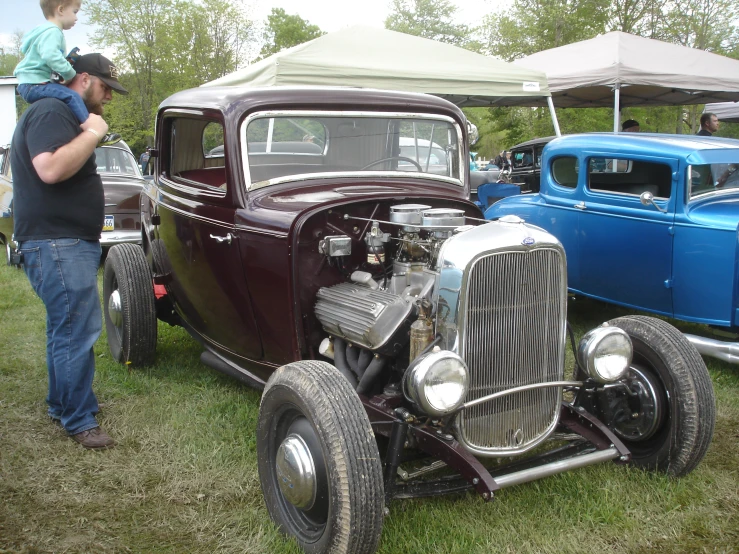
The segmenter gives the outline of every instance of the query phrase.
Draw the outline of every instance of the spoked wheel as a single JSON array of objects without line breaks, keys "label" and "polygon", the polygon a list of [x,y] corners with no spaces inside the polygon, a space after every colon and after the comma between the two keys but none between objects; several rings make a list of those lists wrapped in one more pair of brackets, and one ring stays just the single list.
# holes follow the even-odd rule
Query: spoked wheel
[{"label": "spoked wheel", "polygon": [[301,361],[281,367],[268,381],[261,400],[257,433],[258,469],[265,502],[271,517],[284,533],[295,538],[303,550],[309,553],[342,553],[355,554],[375,552],[382,529],[384,504],[383,475],[377,447],[367,415],[356,393],[335,367],[325,362]]},{"label": "spoked wheel", "polygon": [[677,329],[662,320],[641,316],[628,316],[612,320],[608,323],[625,330],[631,338],[634,350],[633,362],[624,379],[626,386],[607,387],[599,394],[598,403],[605,423],[621,438],[632,453],[632,464],[665,472],[672,476],[682,476],[693,470],[705,455],[712,438],[715,420],[715,402],[713,389],[709,374],[699,353]]},{"label": "spoked wheel", "polygon": [[111,248],[106,259],[103,280],[103,299],[105,320],[109,349],[114,359],[121,363],[130,363],[135,366],[145,366],[153,362],[155,354],[157,337],[157,326],[154,295],[151,274],[143,251],[139,246],[132,244],[121,244]]}]

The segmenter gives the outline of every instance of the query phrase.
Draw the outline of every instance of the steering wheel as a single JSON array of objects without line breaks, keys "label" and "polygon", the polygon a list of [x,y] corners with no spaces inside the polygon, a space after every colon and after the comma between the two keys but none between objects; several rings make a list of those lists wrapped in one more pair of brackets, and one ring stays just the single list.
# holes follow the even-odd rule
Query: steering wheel
[{"label": "steering wheel", "polygon": [[423,170],[420,164],[414,160],[410,158],[402,156],[393,156],[376,160],[361,168],[360,171],[363,170],[369,169],[369,168],[384,162],[395,160],[408,162],[414,165],[418,171],[418,172],[422,172]]}]

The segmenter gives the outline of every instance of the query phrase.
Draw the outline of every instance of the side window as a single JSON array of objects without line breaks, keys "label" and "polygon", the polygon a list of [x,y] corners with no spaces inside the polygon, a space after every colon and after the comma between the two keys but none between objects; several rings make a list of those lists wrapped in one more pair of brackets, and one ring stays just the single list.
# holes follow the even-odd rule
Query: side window
[{"label": "side window", "polygon": [[576,188],[578,180],[579,168],[579,162],[576,157],[568,156],[560,157],[552,161],[552,178],[558,185],[569,188]]},{"label": "side window", "polygon": [[528,149],[525,150],[513,152],[512,157],[512,164],[513,168],[525,168],[533,166],[533,157],[532,150]]},{"label": "side window", "polygon": [[588,167],[588,186],[590,190],[614,194],[639,196],[644,192],[650,192],[654,197],[663,198],[669,198],[671,194],[672,172],[667,164],[615,158],[596,157],[589,160]]},{"label": "side window", "polygon": [[165,172],[172,182],[196,189],[201,188],[210,193],[216,192],[212,189],[226,190],[225,154],[223,147],[223,125],[219,122],[203,118],[174,116],[166,119],[166,128],[169,134],[169,159],[164,161]]}]

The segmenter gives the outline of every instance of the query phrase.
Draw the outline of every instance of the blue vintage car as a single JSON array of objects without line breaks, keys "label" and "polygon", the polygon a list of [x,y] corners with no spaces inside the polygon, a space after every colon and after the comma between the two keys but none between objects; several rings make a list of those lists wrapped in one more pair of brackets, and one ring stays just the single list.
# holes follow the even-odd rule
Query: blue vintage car
[{"label": "blue vintage car", "polygon": [[[739,331],[739,245],[737,229],[739,216],[739,141],[712,137],[647,134],[580,134],[553,139],[543,151],[540,193],[503,199],[486,210],[488,220],[513,213],[553,234],[563,243],[567,254],[569,290],[574,293],[687,321],[703,323]],[[739,361],[737,344],[690,337],[701,352],[735,362]]]}]

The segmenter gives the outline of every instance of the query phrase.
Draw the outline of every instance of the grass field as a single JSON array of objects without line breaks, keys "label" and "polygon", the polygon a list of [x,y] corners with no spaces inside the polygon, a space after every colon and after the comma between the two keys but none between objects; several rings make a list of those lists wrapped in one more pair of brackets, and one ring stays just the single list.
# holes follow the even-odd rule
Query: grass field
[{"label": "grass field", "polygon": [[[66,437],[46,416],[44,400],[46,389],[44,310],[21,271],[1,265],[0,278],[0,553],[85,552],[194,552],[296,553],[297,547],[277,533],[264,508],[256,467],[255,430],[260,393],[200,365],[198,345],[183,331],[160,323],[157,362],[153,368],[131,371],[111,361],[104,335],[98,342],[95,390],[102,405],[100,422],[118,442],[118,447],[104,452],[87,451]],[[739,367],[711,360],[707,361],[717,396],[718,416],[714,440],[706,458],[693,474],[678,480],[613,464],[602,464],[501,491],[489,505],[473,494],[392,503],[385,523],[380,553],[628,553],[739,552]],[[627,311],[579,299],[570,305],[571,319],[580,330]]]}]

